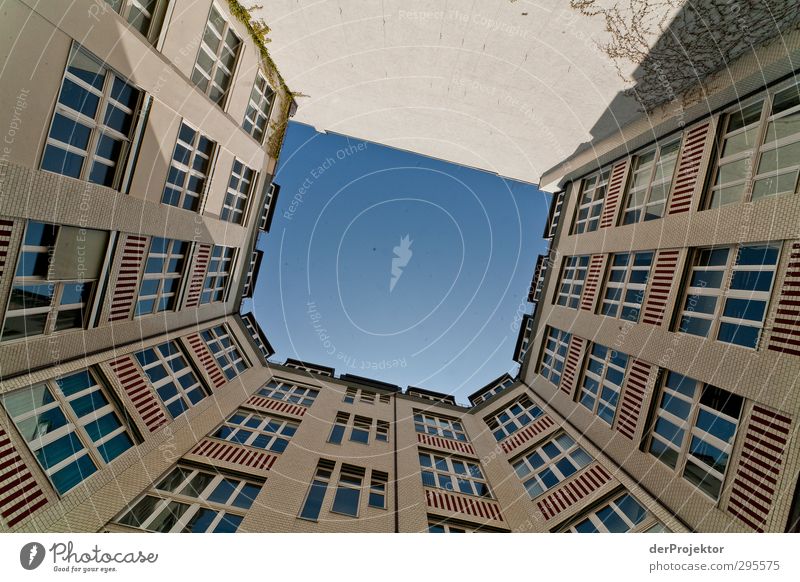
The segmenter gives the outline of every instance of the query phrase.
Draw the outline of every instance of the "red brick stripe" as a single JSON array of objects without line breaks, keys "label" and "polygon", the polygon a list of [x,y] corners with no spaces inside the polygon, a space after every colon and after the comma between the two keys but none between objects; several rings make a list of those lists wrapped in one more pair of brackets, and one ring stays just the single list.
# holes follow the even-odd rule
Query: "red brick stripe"
[{"label": "red brick stripe", "polygon": [[203,438],[189,453],[210,459],[222,461],[261,471],[270,471],[278,456],[262,451],[253,449],[240,445],[209,438]]},{"label": "red brick stripe", "polygon": [[712,121],[708,120],[687,131],[684,137],[683,146],[679,155],[674,186],[668,209],[668,214],[674,214],[686,212],[691,209],[692,201],[700,173],[702,158],[707,145],[707,138],[711,130]]},{"label": "red brick stripe", "polygon": [[426,501],[427,506],[431,508],[453,512],[457,512],[476,517],[498,521],[504,521],[500,510],[496,503],[461,495],[455,495],[451,493],[432,489],[425,489]]},{"label": "red brick stripe", "polygon": [[148,381],[131,355],[125,355],[108,363],[125,392],[131,400],[137,412],[150,432],[153,432],[168,422],[168,418]]},{"label": "red brick stripe", "polygon": [[189,282],[186,302],[185,307],[195,307],[199,305],[202,291],[212,250],[212,245],[204,244],[198,244],[195,249],[191,278]]},{"label": "red brick stripe", "polygon": [[653,325],[661,325],[667,305],[667,300],[672,287],[678,282],[675,280],[680,250],[675,249],[659,250],[656,256],[654,269],[650,284],[650,289],[644,303],[642,322]]},{"label": "red brick stripe", "polygon": [[544,415],[525,428],[516,432],[501,442],[501,447],[506,454],[510,453],[521,446],[530,441],[538,435],[556,424],[549,415]]},{"label": "red brick stripe", "polygon": [[617,422],[616,430],[628,438],[632,440],[636,431],[645,395],[648,380],[653,369],[652,365],[634,358],[629,371],[627,382],[621,401]]},{"label": "red brick stripe", "polygon": [[598,464],[594,464],[570,481],[565,483],[536,503],[545,520],[549,520],[597,490],[612,479],[611,475],[605,468]]},{"label": "red brick stripe", "polygon": [[307,410],[307,407],[256,395],[252,395],[246,402],[247,405],[257,408],[271,410],[279,412],[283,414],[288,414],[300,417],[304,416]]},{"label": "red brick stripe", "polygon": [[28,517],[48,503],[47,498],[30,471],[26,466],[4,430],[0,427],[0,514],[9,528]]},{"label": "red brick stripe", "polygon": [[742,452],[735,473],[727,511],[756,531],[763,532],[771,509],[786,445],[790,433],[791,419],[773,410],[761,405],[754,406],[746,428]]},{"label": "red brick stripe", "polygon": [[475,455],[475,451],[471,444],[455,440],[440,437],[421,433],[417,433],[418,442],[427,445],[458,452],[473,455]]},{"label": "red brick stripe", "polygon": [[227,382],[226,378],[207,346],[198,333],[194,333],[185,337],[192,351],[207,373],[215,388],[219,388]]},{"label": "red brick stripe", "polygon": [[133,235],[123,235],[121,266],[112,293],[111,307],[108,321],[111,322],[129,319],[138,290],[140,273],[146,256],[148,237]]},{"label": "red brick stripe", "polygon": [[624,181],[627,174],[627,170],[630,160],[627,158],[614,165],[611,172],[600,223],[600,228],[605,228],[615,226],[617,212],[621,195],[625,185]]},{"label": "red brick stripe", "polygon": [[583,353],[584,348],[587,342],[586,340],[577,336],[573,335],[570,342],[560,384],[560,389],[567,394],[571,396],[576,382]]},{"label": "red brick stripe", "polygon": [[593,311],[594,305],[605,260],[605,255],[601,254],[596,254],[591,257],[585,284],[583,290],[581,300],[581,310]]},{"label": "red brick stripe", "polygon": [[792,244],[790,256],[780,293],[776,315],[770,337],[768,349],[777,352],[800,356],[800,241]]}]

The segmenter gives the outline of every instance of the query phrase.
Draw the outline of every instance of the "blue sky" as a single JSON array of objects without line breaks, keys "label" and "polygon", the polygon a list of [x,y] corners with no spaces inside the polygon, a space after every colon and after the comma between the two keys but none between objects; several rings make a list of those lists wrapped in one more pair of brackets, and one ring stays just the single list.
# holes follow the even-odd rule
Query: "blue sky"
[{"label": "blue sky", "polygon": [[275,179],[282,187],[270,233],[261,236],[258,245],[265,253],[252,303],[258,321],[276,351],[273,361],[282,362],[289,357],[335,367],[338,373],[358,374],[404,386],[411,385],[453,394],[466,404],[467,395],[506,371],[517,372],[512,357],[521,314],[531,310],[526,297],[537,255],[545,250],[542,232],[550,197],[533,186],[499,178],[488,173],[338,135],[318,133],[306,125],[290,123]]}]

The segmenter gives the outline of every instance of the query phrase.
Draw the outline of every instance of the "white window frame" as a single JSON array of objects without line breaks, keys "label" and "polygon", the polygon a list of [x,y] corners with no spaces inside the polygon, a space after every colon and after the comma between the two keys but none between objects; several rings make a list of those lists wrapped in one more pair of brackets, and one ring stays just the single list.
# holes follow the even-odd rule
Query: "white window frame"
[{"label": "white window frame", "polygon": [[[631,360],[631,356],[593,341],[584,363],[583,373],[577,393],[576,401],[610,426],[613,426],[619,402],[620,395]],[[609,376],[610,369],[620,374],[619,384],[615,384]],[[593,392],[587,386],[587,378],[593,381],[597,387],[597,392]],[[625,364],[622,368],[611,360],[618,358],[625,357]],[[610,420],[602,416],[600,412],[601,407],[611,412]],[[598,348],[605,349],[607,353],[602,357],[595,353]],[[598,371],[592,370],[593,365]]]},{"label": "white window frame", "polygon": [[499,442],[507,438],[529,424],[533,422],[544,414],[543,409],[530,398],[527,394],[523,394],[501,410],[486,418],[485,421],[492,432],[495,439]]},{"label": "white window frame", "polygon": [[319,394],[320,388],[302,385],[289,380],[273,377],[257,392],[258,395],[276,400],[288,402],[306,407],[310,407]]},{"label": "white window frame", "polygon": [[[237,343],[235,338],[226,324],[221,324],[202,330],[201,335],[211,353],[228,381],[231,380],[247,369],[249,365]],[[211,338],[207,338],[206,335],[211,335]]]},{"label": "white window frame", "polygon": [[464,442],[470,442],[462,422],[458,420],[417,410],[413,410],[413,418],[416,432]]},{"label": "white window frame", "polygon": [[[181,415],[204,400],[209,395],[209,391],[203,382],[200,376],[196,374],[190,363],[190,359],[176,340],[170,340],[139,351],[134,354],[136,360],[142,370],[148,377],[149,382],[173,419]],[[165,377],[154,382],[150,376],[148,371],[160,365],[166,373]],[[165,400],[161,394],[160,389],[171,383],[176,389],[177,393]],[[144,365],[139,355],[151,350],[157,358],[152,362]],[[175,416],[169,407],[178,400],[182,400],[184,410]],[[190,395],[198,390],[204,396],[194,403]],[[182,380],[186,376],[190,376],[195,379],[188,387],[184,387]],[[171,355],[167,356],[160,350],[164,346],[170,346]],[[183,360],[184,366],[176,370],[176,362],[179,358]]]},{"label": "white window frame", "polygon": [[[627,492],[615,496],[581,515],[572,521],[565,531],[572,533],[580,533],[576,527],[588,520],[597,531],[591,533],[611,533],[601,519],[598,513],[609,508],[628,528],[625,533],[633,533],[646,532],[661,527],[658,531],[665,532],[666,528],[648,511],[644,504],[640,503],[635,497]],[[635,523],[625,512],[622,508],[622,503],[626,498],[630,498],[644,513],[643,519]]]},{"label": "white window frame", "polygon": [[[245,408],[239,408],[211,433],[211,437],[217,439],[279,454],[284,451],[299,427],[298,423],[275,416],[252,411]],[[243,440],[234,437],[241,432],[249,432],[252,433]],[[263,444],[255,444],[260,437],[267,437],[267,442]],[[219,433],[226,428],[230,431],[227,435],[220,437]],[[240,423],[232,420],[237,417],[243,417]],[[286,444],[279,446],[281,442]]]},{"label": "white window frame", "polygon": [[[516,474],[523,483],[531,499],[536,499],[579,473],[595,460],[571,437],[562,431],[535,448],[525,453],[518,458],[511,461]],[[549,487],[540,476],[548,470],[558,480]],[[558,463],[566,459],[574,470],[571,474],[567,475],[559,468]],[[544,451],[551,444],[557,449],[558,453],[551,457]],[[537,456],[544,462],[536,468],[531,459]]]},{"label": "white window frame", "polygon": [[[423,486],[436,488],[461,494],[493,499],[492,491],[486,479],[479,462],[463,458],[420,450],[419,455]],[[435,485],[425,482],[425,473],[431,474]],[[464,468],[464,472],[458,472],[454,463],[460,463]],[[479,483],[485,487],[485,495],[480,494]],[[464,491],[460,488],[462,484],[466,485],[471,492]],[[442,479],[447,479],[451,486],[442,485]],[[429,464],[425,464],[422,458],[427,458]]]},{"label": "white window frame", "polygon": [[[135,312],[135,317],[143,317],[167,311],[174,311],[178,306],[178,300],[182,287],[183,278],[187,268],[190,249],[190,243],[180,240],[161,237],[151,237],[148,246],[148,253],[145,260],[145,268],[137,292]],[[153,273],[147,273],[147,267],[150,259],[162,259],[163,263],[161,272]],[[146,281],[158,281],[155,295],[142,295],[142,288]],[[156,238],[160,238],[166,242],[165,252],[159,253],[153,251],[153,243]],[[153,299],[153,310],[143,313],[139,312],[140,302]],[[173,292],[164,292],[165,282],[177,280],[177,284]],[[180,260],[180,266],[178,271],[169,270],[170,263],[175,260]],[[171,305],[167,305],[164,309],[159,309],[160,304],[165,297],[171,300]],[[183,244],[183,253],[176,252],[175,248]]]},{"label": "white window frame", "polygon": [[[243,225],[247,215],[252,194],[259,177],[258,172],[248,166],[238,158],[234,158],[229,179],[220,219],[235,224]],[[242,205],[241,209],[237,208],[240,201]]]},{"label": "white window frame", "polygon": [[[573,234],[580,234],[597,231],[601,220],[611,170],[610,166],[582,179],[580,194],[578,198],[579,202],[576,212],[573,228]],[[585,212],[586,216],[580,217]]]},{"label": "white window frame", "polygon": [[[192,212],[200,212],[209,188],[214,168],[214,163],[218,147],[216,142],[207,137],[198,129],[185,120],[181,120],[166,179],[164,189],[162,190],[161,203],[170,206]],[[180,192],[176,205],[165,202],[164,195],[168,187]],[[181,185],[170,181],[170,171],[173,167],[184,176]],[[189,151],[189,159],[187,163],[183,163],[176,158],[179,146]],[[181,137],[181,131],[184,126],[195,133],[191,143],[184,141]],[[188,189],[188,184],[192,178],[202,182],[202,189],[196,193]],[[207,154],[200,150],[200,140],[204,140],[211,146]],[[202,164],[208,169],[204,172],[196,168],[196,159],[203,160]],[[193,202],[191,209],[185,206],[187,198],[191,198]]]},{"label": "white window frame", "polygon": [[[621,320],[623,311],[627,308],[638,310],[636,319],[626,318],[625,321],[638,322],[640,318],[646,290],[649,281],[655,255],[655,251],[639,251],[641,252],[617,253],[611,254],[608,260],[608,266],[605,284],[598,307],[599,314]],[[646,272],[644,283],[632,283],[633,274]],[[645,266],[637,265],[637,261],[646,255],[650,255],[649,264]],[[607,297],[609,290],[618,290],[620,298],[616,299]],[[615,262],[618,257],[627,257],[626,265],[616,265]],[[637,301],[631,302],[627,300],[627,296],[630,291],[635,292]],[[608,309],[613,309],[613,313],[604,313]],[[621,273],[621,277],[614,276]],[[615,281],[616,277],[622,279]]]},{"label": "white window frame", "polygon": [[[681,137],[664,138],[663,142],[637,153],[634,157],[632,164],[632,174],[628,187],[625,207],[622,214],[621,225],[635,224],[664,217],[670,193],[670,189],[677,166],[680,149]],[[652,200],[653,193],[662,190],[663,198]],[[649,212],[659,206],[662,208],[651,218],[647,218]],[[636,197],[641,193],[641,200],[637,202]],[[634,215],[633,219],[628,220],[628,215]],[[668,172],[664,170],[671,166]],[[653,158],[647,159],[651,154]]]},{"label": "white window frame", "polygon": [[[193,83],[217,105],[224,110],[226,106],[242,50],[243,42],[232,25],[231,20],[226,13],[217,3],[213,2],[208,14],[197,56],[193,67],[192,76]],[[201,54],[205,54],[212,62],[210,72],[206,72],[199,63]],[[226,50],[233,55],[233,62],[229,68],[222,63],[221,54]],[[221,70],[227,76],[227,84],[224,88],[216,82],[217,72]],[[207,33],[213,35],[219,43],[215,51],[205,41]],[[222,30],[218,30],[211,17],[215,11],[224,23]],[[229,31],[239,43],[233,47],[228,47],[227,38]],[[204,89],[200,84],[200,80],[196,78],[195,73],[199,74],[207,85]],[[220,93],[220,97],[216,100],[211,95],[214,88]]]},{"label": "white window frame", "polygon": [[[252,136],[258,143],[263,144],[268,134],[269,121],[273,105],[275,101],[275,92],[272,88],[265,75],[259,70],[253,85],[242,125],[246,132]],[[250,129],[246,129],[249,123]],[[261,134],[259,138],[257,132]]]},{"label": "white window frame", "polygon": [[591,259],[591,255],[577,255],[565,257],[554,303],[572,309],[579,309],[580,302],[586,279]]},{"label": "white window frame", "polygon": [[[564,365],[572,335],[571,333],[559,330],[548,325],[548,334],[543,342],[542,355],[539,368],[539,373],[553,384],[559,385],[562,377]],[[553,381],[556,376],[559,381]]]}]

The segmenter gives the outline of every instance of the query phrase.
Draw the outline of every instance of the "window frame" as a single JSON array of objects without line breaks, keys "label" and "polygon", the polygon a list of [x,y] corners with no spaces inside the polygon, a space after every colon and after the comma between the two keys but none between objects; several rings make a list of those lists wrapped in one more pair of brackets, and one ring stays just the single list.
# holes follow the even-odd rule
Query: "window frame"
[{"label": "window frame", "polygon": [[[494,495],[482,469],[480,462],[462,457],[419,449],[418,454],[422,483],[423,487],[439,489],[454,493],[487,499],[494,499]],[[458,472],[454,463],[460,463],[464,468],[465,472]],[[450,487],[442,485],[444,478],[449,481]],[[471,492],[466,491],[462,488],[462,484],[467,484]],[[423,458],[428,458],[429,464],[424,463]],[[429,475],[429,482],[426,482],[425,474]],[[472,474],[476,468],[479,476]],[[485,488],[481,494],[480,483]]]},{"label": "window frame", "polygon": [[[219,5],[217,1],[213,1],[206,17],[202,35],[192,69],[190,79],[193,85],[224,111],[226,111],[231,91],[234,85],[234,78],[237,74],[244,46],[244,40],[239,34],[234,25],[231,16]],[[226,39],[229,32],[239,41],[235,51],[231,51],[234,59],[230,68],[221,64],[222,54],[227,46]],[[206,34],[211,26],[212,32],[219,40],[219,44],[216,50],[212,51],[210,46],[205,41]],[[215,83],[217,72],[221,69],[228,73],[227,86],[223,88]],[[211,70],[207,73],[199,64],[200,55],[204,53],[212,61]],[[223,30],[218,31],[210,18],[213,12],[217,12],[224,24]],[[205,79],[206,86],[204,89],[195,78],[196,71]],[[211,95],[211,91],[216,87],[221,91],[221,97],[215,100]]]},{"label": "window frame", "polygon": [[460,420],[420,410],[414,410],[413,413],[415,432],[439,437],[466,443],[470,442],[465,428],[463,424]]},{"label": "window frame", "polygon": [[[338,474],[336,486],[334,492],[334,498],[332,502],[330,512],[334,514],[358,518],[361,512],[361,506],[365,477],[365,469],[351,465],[345,464],[341,464]],[[340,496],[345,492],[351,493],[356,491],[355,508],[355,512],[351,513],[347,511],[342,506],[337,509],[337,505],[340,501]],[[341,503],[348,503],[344,499]],[[357,479],[358,483],[354,483]]]},{"label": "window frame", "polygon": [[201,304],[223,303],[227,301],[230,289],[230,285],[238,258],[239,248],[214,244],[204,278],[200,301]]},{"label": "window frame", "polygon": [[[256,170],[251,168],[238,157],[234,157],[223,203],[222,209],[220,213],[220,219],[230,223],[244,226],[247,221],[254,191],[260,176]],[[242,184],[247,184],[244,193],[241,189]],[[242,208],[238,209],[238,201],[242,201]],[[241,168],[237,172],[237,163]],[[238,220],[235,218],[238,212]],[[232,186],[235,181],[236,187]]]},{"label": "window frame", "polygon": [[[230,328],[224,323],[222,323],[205,329],[200,332],[201,337],[214,358],[227,381],[231,381],[251,366]],[[219,345],[219,349],[215,349],[212,345]],[[206,335],[212,335],[211,339],[207,339]],[[231,369],[234,373],[231,375],[228,373]],[[228,345],[224,345],[226,337]],[[223,358],[225,362],[219,362]],[[221,328],[222,333],[218,332]]]},{"label": "window frame", "polygon": [[[298,422],[274,415],[252,410],[240,406],[209,434],[211,438],[277,454],[283,453],[299,427]],[[243,440],[233,438],[242,431],[251,433]],[[262,437],[267,437],[267,441],[264,445],[255,443]],[[234,423],[233,419],[239,416],[243,417],[240,423]],[[231,430],[228,434],[221,436],[225,428]],[[273,423],[278,426],[272,428]],[[254,420],[258,424],[253,424]]]},{"label": "window frame", "polygon": [[[531,499],[536,499],[570,479],[576,476],[592,464],[595,460],[578,442],[564,431],[559,431],[517,457],[509,461],[513,469]],[[568,475],[558,466],[560,462],[568,459],[574,470]],[[549,487],[541,475],[548,471],[557,480]],[[559,452],[552,457],[544,451],[550,444]],[[580,464],[573,455],[580,457],[582,453],[586,458],[584,464]],[[532,486],[528,486],[532,481],[539,490],[534,496],[531,490]],[[535,467],[531,459],[535,456],[543,462]],[[571,441],[571,444],[565,445],[560,441],[564,440]],[[523,474],[519,473],[522,467],[527,471]]]},{"label": "window frame", "polygon": [[[599,230],[612,167],[607,166],[581,179],[580,187],[571,234],[576,235],[594,232]],[[586,217],[581,219],[581,213],[586,209]],[[590,187],[591,195],[587,201],[587,191]],[[592,186],[587,187],[587,183],[592,180]],[[593,214],[595,207],[599,207],[597,212]],[[593,223],[594,227],[590,228]]]},{"label": "window frame", "polygon": [[[276,93],[266,77],[260,69],[255,78],[242,123],[242,128],[260,144],[264,144],[267,137],[272,110],[276,99]],[[270,94],[260,89],[258,85],[261,81]],[[258,120],[263,117],[263,127],[259,127]],[[261,133],[260,137],[256,137],[257,129]],[[262,108],[265,100],[267,104],[266,109]],[[246,129],[249,122],[251,129]],[[256,103],[256,94],[258,98]]]},{"label": "window frame", "polygon": [[[496,441],[500,442],[516,433],[518,431],[532,423],[544,415],[544,411],[526,392],[508,404],[502,409],[485,418],[484,420],[491,431]],[[514,407],[518,407],[522,410],[515,412]],[[514,429],[510,428],[513,423]],[[503,436],[498,435],[502,432]],[[505,415],[506,419],[502,420]]]},{"label": "window frame", "polygon": [[[147,14],[147,10],[142,4],[142,0],[119,0],[120,7],[116,8],[112,5],[112,9],[119,14],[122,19],[127,23],[129,30],[132,30],[146,38],[150,44],[155,45],[159,38],[162,31],[167,9],[169,8],[170,0],[155,0],[154,6],[150,15],[149,13],[149,23],[146,33],[141,31],[131,21],[131,13],[134,5],[143,14]],[[108,0],[109,4],[112,2]]]},{"label": "window frame", "polygon": [[[219,145],[207,136],[201,130],[185,120],[181,119],[171,157],[160,201],[161,204],[191,212],[200,213],[204,206],[215,168]],[[167,188],[174,190],[179,193],[176,204],[172,204],[166,201]],[[195,193],[187,188],[193,179],[202,182],[202,189]],[[171,181],[170,175],[173,169],[183,175],[182,183],[178,184]],[[181,137],[184,126],[190,131],[194,133],[191,144]],[[185,164],[178,158],[179,147],[188,151],[188,160]],[[205,140],[209,146],[208,154],[201,150],[201,140]],[[196,162],[198,158],[204,160],[204,171],[197,169]],[[192,199],[192,205],[187,208],[186,203],[187,199]]]},{"label": "window frame", "polygon": [[[567,357],[572,336],[570,332],[560,330],[548,325],[548,332],[542,343],[542,354],[539,362],[538,373],[555,385],[559,386],[562,378],[564,365]],[[549,346],[551,342],[555,344],[555,350]],[[552,379],[557,376],[557,382]]]},{"label": "window frame", "polygon": [[582,295],[591,260],[591,255],[575,255],[564,257],[558,284],[555,293],[553,304],[562,306],[571,309],[579,309]]},{"label": "window frame", "polygon": [[[682,134],[665,137],[661,142],[635,153],[631,162],[631,174],[627,184],[619,226],[641,223],[664,218],[670,198],[671,188],[678,166],[682,142]],[[669,152],[668,162],[672,164],[672,169],[668,177],[664,174],[661,178],[657,179],[658,175],[661,171],[665,156],[664,151],[677,145],[673,151]],[[647,219],[649,207],[662,206],[661,214]],[[654,202],[652,196],[655,189],[664,186],[664,197]],[[654,156],[645,169],[639,168],[642,158],[650,153]],[[633,186],[639,173],[647,174],[642,185]],[[633,196],[639,192],[643,192],[641,204],[635,205]],[[627,221],[627,216],[631,213],[637,214],[633,220]]]},{"label": "window frame", "polygon": [[[176,239],[161,237],[150,237],[148,244],[148,251],[145,257],[141,280],[139,282],[134,310],[134,317],[139,318],[177,310],[179,306],[179,300],[184,288],[186,275],[191,255],[191,246],[189,242]],[[155,295],[142,295],[142,289],[146,281],[157,281],[157,287]],[[161,271],[148,274],[147,269],[151,259],[161,259],[163,263]],[[153,249],[156,238],[165,241],[165,252],[154,253]],[[140,303],[153,300],[152,310],[146,313],[140,312]],[[164,292],[165,282],[177,280],[177,284],[174,292]],[[181,263],[177,272],[169,270],[171,262],[177,260]],[[163,309],[159,308],[160,303],[166,298],[171,299]],[[183,254],[175,252],[175,246],[183,246]]]},{"label": "window frame", "polygon": [[[134,358],[169,415],[174,419],[180,416],[209,396],[210,392],[203,379],[201,374],[198,374],[192,365],[191,359],[177,340],[173,339],[149,347],[134,353]],[[167,373],[164,377],[154,382],[148,371],[159,366]],[[176,394],[166,399],[162,395],[161,388],[173,384],[176,389]],[[157,357],[152,363],[143,363],[144,354],[150,350]],[[189,375],[195,378],[194,383],[187,389],[180,380]],[[171,404],[179,400],[182,402],[183,410],[177,414],[172,411]],[[174,346],[175,350],[170,356],[165,356],[161,348],[168,345]],[[190,394],[199,389],[203,396],[197,402],[193,402]],[[176,371],[173,360],[183,359],[185,366]]]},{"label": "window frame", "polygon": [[[610,427],[614,425],[623,386],[632,360],[631,356],[615,349],[593,341],[591,347],[587,350],[583,365],[583,369],[576,393],[576,402]],[[620,381],[617,385],[609,377],[609,370],[615,370],[620,376]],[[596,383],[596,392],[592,392],[586,385],[587,378]],[[624,358],[626,364],[622,367],[613,362],[615,356]],[[604,417],[601,413],[601,407],[611,411],[611,419]],[[597,347],[607,351],[602,358],[595,352]],[[593,364],[601,370],[600,374],[590,368]],[[590,407],[587,403],[588,399],[593,400]]]},{"label": "window frame", "polygon": [[[574,518],[563,531],[571,533],[635,533],[646,532],[657,526],[663,526],[651,512],[628,491],[623,491],[608,498],[588,510],[581,512],[578,517]],[[607,509],[614,513],[628,528],[625,532],[610,532],[607,525],[598,514]],[[644,514],[640,520],[636,522],[625,512],[623,502],[628,497]],[[594,527],[595,532],[581,532],[576,528],[587,521]]]},{"label": "window frame", "polygon": [[[638,252],[614,253],[609,255],[604,284],[598,302],[597,313],[606,317],[638,323],[640,319],[648,284],[650,280],[655,258],[655,251],[636,251]],[[632,283],[635,272],[646,272],[644,283]],[[636,265],[638,259],[646,255],[650,255],[648,266]],[[637,303],[627,302],[627,296],[630,291],[636,291]],[[608,297],[610,289],[619,289],[619,298],[613,299]],[[626,265],[616,265],[614,261],[623,256],[628,256]],[[636,311],[636,319],[622,315],[627,310]],[[622,281],[612,281],[615,272],[622,272]],[[613,309],[615,314],[605,313],[607,309]]]},{"label": "window frame", "polygon": [[[279,401],[290,403],[308,408],[312,405],[321,391],[320,387],[306,385],[278,377],[271,377],[256,393],[256,395]],[[287,389],[281,388],[287,385]]]}]

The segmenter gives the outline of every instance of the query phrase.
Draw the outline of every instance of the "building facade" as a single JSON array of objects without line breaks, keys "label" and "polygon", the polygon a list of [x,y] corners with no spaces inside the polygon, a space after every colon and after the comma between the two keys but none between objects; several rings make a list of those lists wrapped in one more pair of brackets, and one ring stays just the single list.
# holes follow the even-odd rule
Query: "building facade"
[{"label": "building facade", "polygon": [[800,319],[797,304],[800,208],[797,197],[800,97],[784,47],[798,52],[800,34],[788,34],[782,53],[770,44],[732,66],[730,80],[705,88],[709,99],[688,108],[672,102],[549,172],[548,181],[558,185],[546,231],[551,251],[538,262],[529,298],[536,309],[524,319],[514,357],[523,367],[517,379],[505,374],[477,391],[463,407],[450,395],[419,387],[402,388],[298,360],[268,362],[273,350],[252,314],[239,314],[242,298],[251,295],[261,257],[254,249],[258,233],[269,228],[278,188],[273,183],[277,139],[292,101],[233,2],[176,0],[52,3],[11,0],[3,21],[19,23],[19,35],[4,35],[5,54],[42,54],[32,71],[26,59],[7,60],[0,85],[6,136],[0,170],[0,527],[3,531],[316,532],[508,532],[781,531],[798,529],[798,391]]}]

